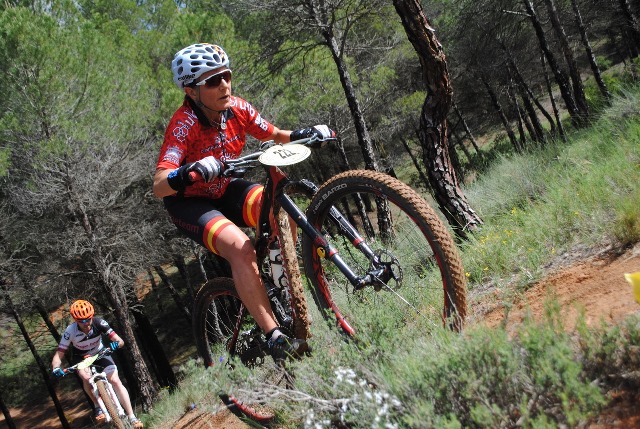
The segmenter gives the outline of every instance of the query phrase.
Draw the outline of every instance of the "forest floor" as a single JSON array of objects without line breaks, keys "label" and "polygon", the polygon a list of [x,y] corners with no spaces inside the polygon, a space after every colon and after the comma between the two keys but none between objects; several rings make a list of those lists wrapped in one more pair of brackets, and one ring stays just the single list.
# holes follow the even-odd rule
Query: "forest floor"
[{"label": "forest floor", "polygon": [[[626,317],[640,312],[640,304],[634,301],[630,287],[622,274],[640,270],[640,244],[623,253],[619,253],[608,250],[595,255],[585,250],[566,255],[560,262],[549,268],[549,274],[530,288],[516,301],[507,314],[501,304],[503,298],[499,290],[494,289],[484,294],[473,295],[471,306],[474,310],[469,325],[484,323],[492,328],[504,324],[510,332],[529,314],[538,319],[543,317],[547,298],[552,297],[559,302],[567,329],[573,329],[581,311],[585,313],[587,324],[595,326],[603,321],[610,324],[617,324]],[[589,429],[640,428],[640,392],[620,391],[610,391],[610,403],[601,413],[580,427]],[[242,429],[251,428],[228,411],[213,414],[196,408],[188,411],[176,422],[169,422],[158,429],[202,429],[209,428]],[[55,428],[61,427],[52,403],[40,403],[10,410],[18,429]],[[65,394],[60,397],[73,429],[93,428],[90,417],[90,411],[80,395]],[[0,429],[9,428],[0,414]]]}]

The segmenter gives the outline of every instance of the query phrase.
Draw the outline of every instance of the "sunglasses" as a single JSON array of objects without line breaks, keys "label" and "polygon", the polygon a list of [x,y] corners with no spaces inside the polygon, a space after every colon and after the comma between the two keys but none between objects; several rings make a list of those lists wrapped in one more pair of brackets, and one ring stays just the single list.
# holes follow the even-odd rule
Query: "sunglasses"
[{"label": "sunglasses", "polygon": [[75,319],[76,322],[80,323],[85,324],[89,323],[92,319],[90,318],[86,318],[88,319]]},{"label": "sunglasses", "polygon": [[232,75],[232,70],[227,70],[214,74],[194,84],[194,86],[205,86],[208,88],[214,88],[218,87],[221,83],[223,79],[228,83],[232,82],[231,81]]}]

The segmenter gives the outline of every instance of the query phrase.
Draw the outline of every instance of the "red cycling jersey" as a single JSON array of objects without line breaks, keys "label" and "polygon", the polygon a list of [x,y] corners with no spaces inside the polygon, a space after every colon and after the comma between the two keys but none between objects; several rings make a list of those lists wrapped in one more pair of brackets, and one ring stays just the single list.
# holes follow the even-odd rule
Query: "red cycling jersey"
[{"label": "red cycling jersey", "polygon": [[[175,169],[184,164],[197,161],[207,156],[213,156],[220,160],[233,159],[239,157],[246,143],[246,133],[259,140],[265,140],[273,134],[274,126],[263,118],[255,108],[246,101],[238,97],[231,96],[231,107],[225,111],[226,119],[225,128],[208,126],[200,121],[186,98],[183,104],[174,114],[169,123],[160,152],[157,164],[158,169]],[[231,178],[217,178],[208,183],[197,182],[185,189],[183,195],[187,197],[199,197],[218,198],[223,194]]]}]

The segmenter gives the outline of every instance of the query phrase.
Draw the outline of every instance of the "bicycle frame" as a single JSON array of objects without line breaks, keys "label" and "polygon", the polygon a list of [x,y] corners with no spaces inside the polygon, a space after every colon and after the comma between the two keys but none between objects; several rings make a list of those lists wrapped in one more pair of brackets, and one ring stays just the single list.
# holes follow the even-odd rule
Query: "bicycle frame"
[{"label": "bicycle frame", "polygon": [[[274,215],[280,207],[288,214],[291,220],[317,245],[320,256],[332,262],[342,273],[357,291],[368,286],[383,284],[393,276],[393,271],[388,264],[383,263],[356,230],[335,207],[331,209],[329,216],[332,221],[341,231],[370,261],[372,268],[363,276],[356,275],[349,265],[340,256],[337,249],[308,220],[304,213],[286,193],[286,188],[291,185],[298,186],[311,195],[318,189],[316,185],[306,180],[292,182],[288,177],[279,167],[271,165],[263,165],[267,175],[264,185],[263,200],[258,223],[256,229],[256,253],[259,261],[265,257],[268,251],[268,246],[276,239],[277,231],[273,224]],[[255,164],[262,152],[256,152],[240,158],[226,161],[227,166],[231,168],[230,175],[239,174],[244,174],[242,167]],[[333,311],[341,327],[350,334],[354,333],[353,328],[345,321],[337,307],[333,306]],[[293,142],[301,144],[314,142],[314,137]],[[273,146],[273,142],[264,142],[261,149]],[[286,153],[280,156],[286,157]]]},{"label": "bicycle frame", "polygon": [[[311,237],[321,250],[323,258],[330,260],[345,276],[356,289],[361,289],[369,285],[373,285],[376,278],[384,278],[385,268],[381,267],[363,276],[358,277],[339,255],[337,250],[307,219],[305,215],[286,193],[285,188],[292,183],[286,174],[276,166],[265,166],[267,176],[264,186],[263,201],[258,224],[256,228],[256,251],[259,257],[266,255],[267,245],[275,239],[275,232],[272,226],[270,213],[277,210],[276,202],[303,231],[303,233]],[[379,260],[372,250],[368,247],[360,235],[338,211],[335,207],[330,214],[332,220],[352,242],[375,266],[379,265]],[[225,162],[235,167],[246,165],[256,160],[260,156],[260,151],[247,156]],[[312,193],[317,190],[317,186],[308,181],[298,181],[294,183]],[[313,138],[301,140],[295,143],[311,142]],[[265,142],[266,145],[273,142]]]}]

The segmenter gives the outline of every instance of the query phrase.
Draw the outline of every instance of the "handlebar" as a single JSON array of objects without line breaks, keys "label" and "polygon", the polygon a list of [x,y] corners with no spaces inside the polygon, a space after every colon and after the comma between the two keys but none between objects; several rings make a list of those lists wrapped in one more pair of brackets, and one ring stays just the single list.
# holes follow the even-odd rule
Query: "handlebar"
[{"label": "handlebar", "polygon": [[111,348],[105,347],[96,353],[92,355],[86,355],[82,361],[70,367],[62,369],[65,374],[78,372],[77,371],[83,369],[90,367],[95,361],[100,359],[105,356],[110,355],[112,352]]},{"label": "handlebar", "polygon": [[[278,144],[274,140],[270,140],[261,143],[258,150],[249,154],[233,159],[223,160],[224,169],[220,177],[243,177],[246,172],[245,168],[254,168],[258,163],[258,158],[269,148]],[[311,147],[312,148],[319,143],[334,141],[338,138],[321,138],[315,135],[314,136],[285,143],[279,144],[285,146],[288,144],[299,144]],[[189,176],[193,182],[203,181],[203,179],[200,174],[194,171],[189,172]]]}]

